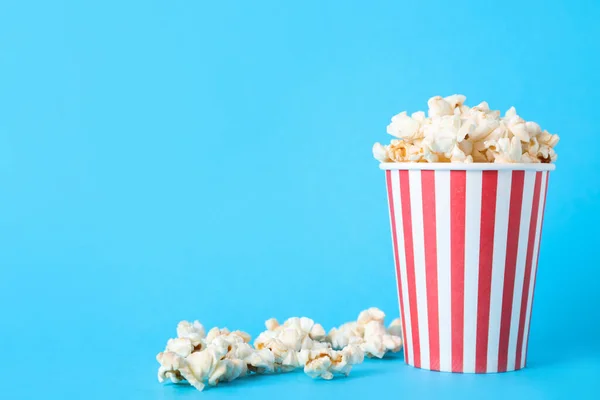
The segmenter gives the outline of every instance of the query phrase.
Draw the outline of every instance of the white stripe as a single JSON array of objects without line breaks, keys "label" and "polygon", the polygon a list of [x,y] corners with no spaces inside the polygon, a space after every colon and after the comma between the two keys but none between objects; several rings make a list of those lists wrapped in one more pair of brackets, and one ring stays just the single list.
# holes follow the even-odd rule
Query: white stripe
[{"label": "white stripe", "polygon": [[419,328],[421,359],[421,368],[429,369],[430,365],[430,347],[428,325],[428,316],[427,297],[426,278],[425,255],[424,236],[423,213],[422,194],[421,171],[415,170],[410,170],[409,174],[412,228],[413,234],[414,263],[416,288],[418,324]]},{"label": "white stripe", "polygon": [[526,260],[530,221],[532,209],[533,194],[535,182],[535,171],[525,171],[522,201],[516,265],[513,297],[509,338],[507,361],[507,371],[511,371],[515,369],[516,352],[520,314]]},{"label": "white stripe", "polygon": [[404,307],[402,311],[403,312],[406,332],[407,337],[404,345],[407,346],[407,358],[405,362],[410,365],[414,365],[414,351],[412,343],[412,333],[411,322],[410,305],[408,299],[407,270],[406,269],[406,257],[404,243],[403,223],[402,214],[402,208],[400,192],[400,184],[399,171],[392,171],[392,186],[395,215],[395,219],[398,251],[399,255],[400,273],[402,292],[402,299]]},{"label": "white stripe", "polygon": [[[398,254],[398,264],[400,261],[399,252],[398,248],[399,244],[395,240],[395,234],[392,223],[395,223],[395,216],[393,221],[392,209],[394,202],[394,191],[392,187],[392,176],[396,173],[393,171],[386,171],[386,186],[388,193],[388,204],[390,220],[390,228],[392,240],[393,250],[394,263],[395,267],[394,269],[396,280],[396,286],[398,298],[398,308],[402,314],[400,298],[401,294],[399,276],[398,271],[401,265],[396,265],[396,254]],[[388,181],[387,174],[390,174],[390,185],[388,188],[387,181]],[[401,330],[403,343],[406,343],[406,338]],[[405,345],[403,350],[406,358],[406,349]],[[397,213],[399,211],[394,208],[394,213]],[[396,231],[398,228],[396,225]],[[390,201],[390,196],[392,200]]]},{"label": "white stripe", "polygon": [[525,367],[528,343],[529,330],[528,329],[530,322],[534,290],[534,285],[537,268],[538,255],[540,247],[541,233],[541,229],[544,211],[544,206],[546,187],[546,181],[548,172],[543,172],[541,178],[538,212],[538,217],[536,223],[536,229],[532,259],[532,266],[528,297],[528,302],[526,310],[526,316],[524,328],[524,336],[522,344],[521,369]]},{"label": "white stripe", "polygon": [[489,331],[487,355],[487,372],[497,372],[498,368],[498,357],[501,315],[505,265],[507,239],[508,221],[510,201],[511,183],[511,177],[512,171],[498,171],[498,178],[496,210],[494,233],[494,241],[490,303]]},{"label": "white stripe", "polygon": [[465,264],[464,287],[464,328],[463,351],[463,372],[475,372],[477,328],[477,313],[479,258],[482,191],[482,171],[468,171],[466,175],[466,203],[465,226]]},{"label": "white stripe", "polygon": [[451,372],[452,368],[451,319],[451,253],[450,240],[451,236],[450,219],[450,200],[451,196],[450,185],[450,171],[435,171],[436,231],[437,254],[438,294],[439,333],[440,351],[440,371]]}]

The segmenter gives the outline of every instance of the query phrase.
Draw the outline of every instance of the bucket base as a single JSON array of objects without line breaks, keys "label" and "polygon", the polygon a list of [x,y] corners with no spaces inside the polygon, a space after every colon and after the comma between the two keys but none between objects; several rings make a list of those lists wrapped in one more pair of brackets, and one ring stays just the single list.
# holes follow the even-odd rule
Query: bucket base
[{"label": "bucket base", "polygon": [[486,371],[464,370],[460,370],[456,369],[456,370],[440,368],[438,369],[430,368],[418,367],[412,364],[404,362],[405,364],[417,369],[435,372],[453,373],[460,374],[491,374],[509,372],[514,372],[523,369],[524,367],[515,368],[511,369],[507,369],[506,371],[498,371],[490,370]]}]

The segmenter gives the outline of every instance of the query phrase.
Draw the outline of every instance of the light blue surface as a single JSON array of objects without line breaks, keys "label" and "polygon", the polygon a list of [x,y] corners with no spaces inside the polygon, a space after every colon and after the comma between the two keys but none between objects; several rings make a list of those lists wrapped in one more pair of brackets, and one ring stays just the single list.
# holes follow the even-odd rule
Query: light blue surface
[{"label": "light blue surface", "polygon": [[[247,398],[430,398],[582,398],[600,390],[599,244],[600,156],[598,151],[600,68],[600,7],[597,1],[502,1],[493,6],[481,1],[374,2],[320,1],[21,1],[0,3],[0,342],[2,346],[0,399],[165,399],[242,397]],[[485,100],[502,111],[514,104],[521,115],[562,136],[557,170],[551,176],[530,343],[529,367],[521,372],[484,376],[443,374],[411,369],[398,358],[358,365],[347,380],[313,381],[301,373],[245,379],[200,393],[192,389],[156,383],[156,356],[180,319],[200,319],[205,325],[238,328],[257,334],[266,318],[308,315],[328,327],[353,319],[362,308],[376,305],[395,318],[398,314],[383,173],[371,156],[372,142],[389,140],[384,131],[390,117],[399,111],[424,109],[429,96],[466,93],[470,105]]]}]

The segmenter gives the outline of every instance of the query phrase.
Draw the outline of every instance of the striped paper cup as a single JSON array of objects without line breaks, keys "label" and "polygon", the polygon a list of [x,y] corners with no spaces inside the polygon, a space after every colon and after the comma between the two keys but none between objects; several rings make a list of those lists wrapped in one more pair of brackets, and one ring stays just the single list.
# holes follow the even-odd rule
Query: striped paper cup
[{"label": "striped paper cup", "polygon": [[437,371],[473,373],[485,373],[517,370],[525,367],[531,313],[549,171],[556,167],[552,164],[522,164],[382,163],[379,168],[385,169],[398,291],[402,320],[405,360],[410,366]]}]

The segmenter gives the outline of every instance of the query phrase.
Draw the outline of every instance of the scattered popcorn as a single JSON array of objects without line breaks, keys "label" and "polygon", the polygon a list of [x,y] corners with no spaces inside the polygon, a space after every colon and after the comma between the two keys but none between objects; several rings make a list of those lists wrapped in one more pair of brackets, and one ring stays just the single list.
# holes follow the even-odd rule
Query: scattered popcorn
[{"label": "scattered popcorn", "polygon": [[[187,336],[169,340],[165,351],[157,355],[157,360],[161,365],[159,369],[158,378],[161,383],[167,378],[176,383],[185,380],[199,390],[203,390],[206,384],[213,386],[217,385],[220,381],[231,381],[250,372],[257,373],[268,373],[274,371],[274,358],[271,352],[257,350],[247,343],[251,340],[250,334],[240,331],[231,332],[226,328],[214,328],[209,331],[205,338],[196,337],[200,332],[197,321],[193,325],[183,320],[178,326],[178,335]],[[201,343],[194,346],[190,337],[194,338]]]},{"label": "scattered popcorn", "polygon": [[360,345],[361,348],[368,357],[382,358],[388,352],[398,352],[402,347],[402,340],[401,335],[396,335],[387,331],[384,325],[385,314],[380,310],[376,308],[371,308],[360,313],[356,322],[349,322],[337,328],[333,328],[328,335],[328,339],[334,349],[342,349],[349,345]]},{"label": "scattered popcorn", "polygon": [[198,342],[202,340],[205,336],[205,330],[203,326],[200,322],[196,320],[192,323],[186,321],[182,321],[178,324],[177,329],[177,334],[179,338],[189,338],[192,342],[196,341]]},{"label": "scattered popcorn", "polygon": [[205,339],[207,343],[210,343],[219,336],[226,335],[230,334],[230,332],[227,328],[223,328],[221,329],[217,327],[215,327],[208,331]]},{"label": "scattered popcorn", "polygon": [[254,342],[255,349],[268,349],[273,353],[275,360],[275,367],[276,371],[287,372],[297,368],[300,366],[296,352],[306,349],[320,348],[324,346],[320,341],[325,338],[325,331],[321,325],[316,323],[311,319],[304,317],[300,318],[299,317],[290,318],[280,325],[276,319],[269,319],[264,323],[268,330],[260,333]]},{"label": "scattered popcorn", "polygon": [[360,313],[357,320],[333,329],[327,334],[323,326],[306,317],[293,317],[280,324],[274,317],[265,322],[266,330],[259,334],[251,346],[251,335],[242,331],[231,331],[226,328],[212,328],[207,333],[200,322],[181,321],[177,327],[177,338],[168,339],[166,349],[155,357],[160,365],[158,372],[159,383],[168,380],[174,383],[186,382],[201,391],[206,385],[215,386],[221,382],[227,382],[251,374],[266,374],[276,372],[288,372],[302,367],[306,374],[314,378],[331,379],[336,375],[348,375],[353,365],[362,363],[365,356],[381,358],[388,351],[397,351],[402,347],[400,319],[394,320],[386,330],[383,324],[385,314],[377,308],[370,308]]},{"label": "scattered popcorn", "polygon": [[510,108],[502,118],[499,111],[490,110],[489,106],[485,101],[472,108],[465,105],[466,97],[462,95],[454,95],[444,98],[438,95],[428,100],[428,117],[422,112],[416,112],[409,116],[405,111],[393,116],[386,132],[395,137],[388,146],[376,142],[373,147],[373,156],[381,162],[447,162],[470,163],[474,162],[519,163],[548,163],[556,161],[557,157],[554,148],[559,140],[558,136],[541,129],[537,123],[525,120],[518,116],[514,107]]},{"label": "scattered popcorn", "polygon": [[235,367],[230,365],[229,360],[224,359],[225,354],[213,347],[209,347],[204,350],[193,353],[185,359],[184,366],[179,369],[182,376],[193,386],[200,391],[203,390],[206,383],[212,386],[216,386],[220,380],[228,380],[227,375],[230,369],[233,370]]},{"label": "scattered popcorn", "polygon": [[274,372],[274,367],[275,361],[273,353],[267,349],[258,350],[251,348],[252,352],[248,354],[245,358],[249,371],[260,374],[269,373]]},{"label": "scattered popcorn", "polygon": [[395,336],[402,337],[402,325],[401,318],[397,318],[392,321],[388,327],[387,332],[391,335]]},{"label": "scattered popcorn", "polygon": [[169,339],[166,347],[165,352],[171,352],[179,355],[183,357],[186,357],[194,351],[194,346],[189,338],[177,338],[175,339]]},{"label": "scattered popcorn", "polygon": [[328,380],[333,378],[334,374],[341,374],[347,376],[350,372],[352,365],[357,364],[362,362],[364,357],[360,347],[351,345],[338,352],[330,348],[325,348],[314,350],[304,349],[299,352],[299,359],[304,368],[304,372],[313,378],[320,378]]},{"label": "scattered popcorn", "polygon": [[187,321],[181,321],[177,327],[177,334],[178,338],[188,339],[196,351],[201,350],[205,345],[205,330],[203,326],[199,321],[195,321],[191,323]]},{"label": "scattered popcorn", "polygon": [[186,363],[184,358],[177,354],[173,352],[160,352],[156,358],[160,365],[158,372],[158,378],[159,382],[163,383],[166,379],[170,379],[174,383],[178,383],[185,379],[181,374],[180,369],[187,367]]}]

